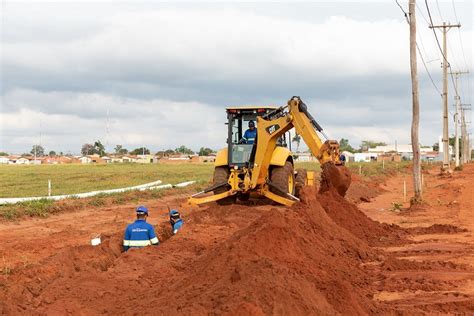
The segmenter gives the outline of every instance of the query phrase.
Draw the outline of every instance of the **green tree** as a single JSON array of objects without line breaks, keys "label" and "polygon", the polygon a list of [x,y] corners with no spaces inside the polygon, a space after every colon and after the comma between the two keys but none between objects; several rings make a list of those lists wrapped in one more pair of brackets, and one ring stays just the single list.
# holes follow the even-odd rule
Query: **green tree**
[{"label": "green tree", "polygon": [[35,145],[31,148],[33,149],[29,152],[33,155],[40,156],[44,156],[44,148],[40,145]]},{"label": "green tree", "polygon": [[432,147],[433,147],[433,151],[439,151],[439,143],[437,142],[435,143],[434,143]]},{"label": "green tree", "polygon": [[201,147],[198,154],[200,155],[198,156],[208,156],[213,153],[214,153],[214,150],[211,149],[206,147],[207,148]]},{"label": "green tree", "polygon": [[128,150],[121,145],[116,145],[116,147],[114,149],[115,153],[118,154],[123,155],[128,153]]},{"label": "green tree", "polygon": [[374,148],[378,146],[386,146],[386,143],[384,142],[377,142],[369,140],[362,140],[360,147],[361,152],[362,151],[366,151],[370,148]]},{"label": "green tree", "polygon": [[146,155],[150,154],[150,150],[145,147],[139,147],[141,148],[137,148],[131,151],[130,154],[135,155],[141,155],[146,154]]},{"label": "green tree", "polygon": [[55,151],[54,152],[53,150],[49,152],[49,156],[52,157],[53,157],[57,155]]},{"label": "green tree", "polygon": [[8,153],[4,152],[0,152],[0,156],[8,156]]},{"label": "green tree", "polygon": [[356,151],[349,143],[349,140],[347,139],[341,138],[339,142],[340,148],[340,152],[347,151],[353,153]]},{"label": "green tree", "polygon": [[104,145],[99,141],[101,140],[97,140],[94,144],[94,149],[95,147],[96,153],[100,156],[105,156],[105,154],[106,154]]},{"label": "green tree", "polygon": [[83,156],[97,154],[95,147],[91,144],[85,143],[87,144],[83,144],[81,148],[81,153]]},{"label": "green tree", "polygon": [[295,134],[295,135],[292,139],[291,141],[295,143],[296,143],[297,147],[296,151],[299,152],[299,148],[301,140],[301,136],[299,134]]},{"label": "green tree", "polygon": [[190,149],[183,145],[181,145],[181,146],[175,149],[175,153],[176,152],[181,154],[190,155],[195,153]]},{"label": "green tree", "polygon": [[157,156],[161,158],[166,157],[171,155],[175,155],[176,153],[175,151],[171,149],[169,149],[162,151],[158,151],[156,154]]}]

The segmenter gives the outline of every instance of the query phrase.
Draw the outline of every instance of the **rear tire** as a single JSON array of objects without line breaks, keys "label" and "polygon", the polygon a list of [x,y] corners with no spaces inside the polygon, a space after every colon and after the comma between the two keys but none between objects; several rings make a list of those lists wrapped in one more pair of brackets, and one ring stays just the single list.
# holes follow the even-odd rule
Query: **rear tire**
[{"label": "rear tire", "polygon": [[287,161],[284,166],[274,166],[271,172],[270,180],[273,186],[279,190],[275,190],[274,188],[270,187],[270,191],[281,196],[281,192],[288,193],[294,196],[295,192],[295,178],[293,164],[289,161]]},{"label": "rear tire", "polygon": [[[229,167],[225,166],[218,166],[220,167],[215,167],[213,178],[213,185],[216,185],[221,184],[228,181],[230,174],[230,172]],[[233,204],[235,201],[235,196],[230,196],[223,199],[216,201],[218,205],[226,205]],[[215,194],[219,194],[228,191],[230,186],[228,185],[213,190],[214,195]]]}]

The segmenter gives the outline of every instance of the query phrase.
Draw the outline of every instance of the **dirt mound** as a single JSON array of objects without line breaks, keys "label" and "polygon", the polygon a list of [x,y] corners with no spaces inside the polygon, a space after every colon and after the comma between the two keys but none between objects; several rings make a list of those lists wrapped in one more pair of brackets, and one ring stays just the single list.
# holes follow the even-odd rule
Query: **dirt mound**
[{"label": "dirt mound", "polygon": [[[392,271],[439,271],[457,268],[444,263],[419,263],[397,259],[370,246],[401,244],[408,232],[395,225],[380,224],[368,218],[354,205],[339,195],[334,189],[318,195],[316,187],[303,187],[301,194],[302,202],[291,208],[264,205],[250,206],[246,205],[212,206],[182,212],[185,222],[183,229],[176,235],[171,235],[168,221],[155,226],[162,243],[158,246],[121,252],[122,230],[103,237],[103,242],[98,248],[85,245],[66,248],[36,264],[18,268],[10,275],[0,280],[0,314],[132,314],[138,312],[145,314],[226,314],[230,315],[303,314],[331,315],[338,314],[382,314],[395,312],[393,305],[373,299],[375,293],[384,290],[395,290],[405,285],[397,278],[390,288]],[[442,284],[419,285],[416,280],[404,287],[415,290],[444,289]],[[449,228],[445,225],[426,229],[439,230]]]},{"label": "dirt mound", "polygon": [[379,245],[394,244],[402,242],[407,242],[403,239],[407,234],[405,230],[396,225],[390,225],[383,223],[376,222],[369,218],[363,213],[353,204],[348,201],[332,190],[323,193],[318,196],[319,201],[326,212],[336,224],[346,229],[359,238],[367,242],[371,245]]},{"label": "dirt mound", "polygon": [[[375,253],[364,243],[338,227],[326,214],[318,204],[312,204],[310,208],[306,205],[300,205],[294,210],[275,208],[260,217],[248,226],[232,235],[226,243],[221,244],[198,260],[191,269],[192,273],[179,283],[183,285],[172,289],[171,299],[183,308],[179,312],[192,313],[200,307],[205,311],[234,314],[240,310],[243,304],[255,312],[267,314],[326,314],[358,312],[362,313],[376,308],[368,295],[371,281],[361,266],[363,262],[375,257]],[[177,310],[160,308],[160,312],[173,313]]]},{"label": "dirt mound", "polygon": [[[381,256],[363,241],[341,227],[326,213],[317,200],[315,189],[303,190],[303,202],[292,209],[281,207],[251,207],[240,205],[225,207],[216,206],[195,212],[186,218],[185,229],[177,235],[167,239],[160,236],[164,242],[159,246],[120,253],[121,232],[106,238],[100,247],[81,246],[70,248],[44,260],[40,264],[15,271],[4,285],[6,292],[0,294],[0,300],[5,302],[1,312],[6,314],[27,313],[131,313],[138,310],[143,313],[160,314],[203,314],[207,313],[240,314],[361,314],[384,311],[371,299],[375,275],[367,273],[365,264],[376,261]],[[159,233],[167,229],[164,224],[156,228]]]},{"label": "dirt mound", "polygon": [[345,198],[352,203],[369,202],[383,191],[380,187],[377,182],[369,182],[358,179],[354,179],[354,174],[352,177],[353,179],[351,185],[346,193]]}]

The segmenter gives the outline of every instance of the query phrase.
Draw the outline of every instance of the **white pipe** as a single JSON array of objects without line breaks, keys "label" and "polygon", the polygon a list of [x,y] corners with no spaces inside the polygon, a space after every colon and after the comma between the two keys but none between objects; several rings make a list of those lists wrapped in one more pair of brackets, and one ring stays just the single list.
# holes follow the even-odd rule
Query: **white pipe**
[{"label": "white pipe", "polygon": [[149,183],[130,187],[115,189],[95,191],[84,193],[73,194],[65,195],[47,196],[37,197],[9,198],[0,198],[0,205],[5,204],[13,204],[21,202],[33,201],[42,199],[55,200],[55,201],[70,198],[85,198],[95,196],[101,194],[107,194],[124,192],[134,190],[140,190],[147,189],[151,187],[155,187],[163,182],[160,180]]},{"label": "white pipe", "polygon": [[55,200],[55,201],[70,198],[85,198],[95,196],[101,194],[105,194],[118,193],[135,190],[143,191],[148,190],[157,190],[174,188],[175,187],[180,188],[188,186],[195,183],[197,181],[190,181],[179,183],[175,185],[167,184],[161,185],[162,181],[159,180],[149,183],[130,187],[115,189],[95,191],[84,193],[64,195],[50,196],[34,197],[12,198],[0,198],[0,205],[7,204],[13,204],[23,202],[33,201],[42,199]]}]

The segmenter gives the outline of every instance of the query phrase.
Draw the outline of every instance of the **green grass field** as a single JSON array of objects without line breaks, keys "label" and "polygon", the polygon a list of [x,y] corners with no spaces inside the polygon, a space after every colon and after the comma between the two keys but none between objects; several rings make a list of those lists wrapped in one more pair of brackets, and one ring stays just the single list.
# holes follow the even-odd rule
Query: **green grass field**
[{"label": "green grass field", "polygon": [[0,165],[0,198],[15,197],[46,196],[48,192],[48,179],[52,181],[52,195],[72,194],[132,186],[160,180],[165,184],[169,183],[174,184],[185,181],[210,181],[213,171],[213,164],[198,164],[184,163],[182,164],[115,164],[83,165],[40,165],[36,166],[20,165]]},{"label": "green grass field", "polygon": [[[19,165],[0,165],[0,198],[15,197],[46,196],[48,192],[48,179],[52,180],[52,194],[56,195],[81,193],[90,191],[112,189],[137,185],[160,180],[165,184],[169,183],[174,184],[185,181],[209,182],[212,178],[214,164],[199,164],[184,163],[180,164],[120,164],[76,165],[41,165],[37,166]],[[370,176],[384,173],[381,163],[351,163],[347,165],[353,173],[359,173],[359,165],[362,166],[362,175]],[[314,171],[320,171],[320,164],[313,162],[296,163],[296,168],[303,168]],[[408,163],[385,163],[385,170],[391,170],[404,167]]]},{"label": "green grass field", "polygon": [[[51,165],[29,166],[0,166],[0,197],[22,197],[47,195],[47,187],[48,179],[52,180],[53,186],[52,195],[70,194],[132,186],[154,181],[161,180],[165,183],[176,184],[183,181],[194,180],[198,182],[190,187],[179,189],[171,189],[191,194],[207,187],[212,178],[214,164],[199,164],[183,163],[181,164],[122,164],[100,165]],[[57,202],[44,199],[37,201],[24,202],[11,205],[0,205],[0,217],[9,220],[15,220],[24,216],[41,217],[71,209],[79,209],[109,205],[117,205],[131,202],[136,203],[143,199],[158,198],[171,193],[167,190],[153,190],[151,191],[134,191],[105,195],[101,195],[85,199],[73,199]],[[370,163],[350,163],[346,165],[354,174],[361,172],[361,176],[371,178],[390,174],[394,171],[407,172],[408,162],[396,163],[386,163],[384,169],[382,163],[374,162]],[[303,168],[316,172],[320,171],[320,164],[313,162],[296,163],[295,168]]]}]

